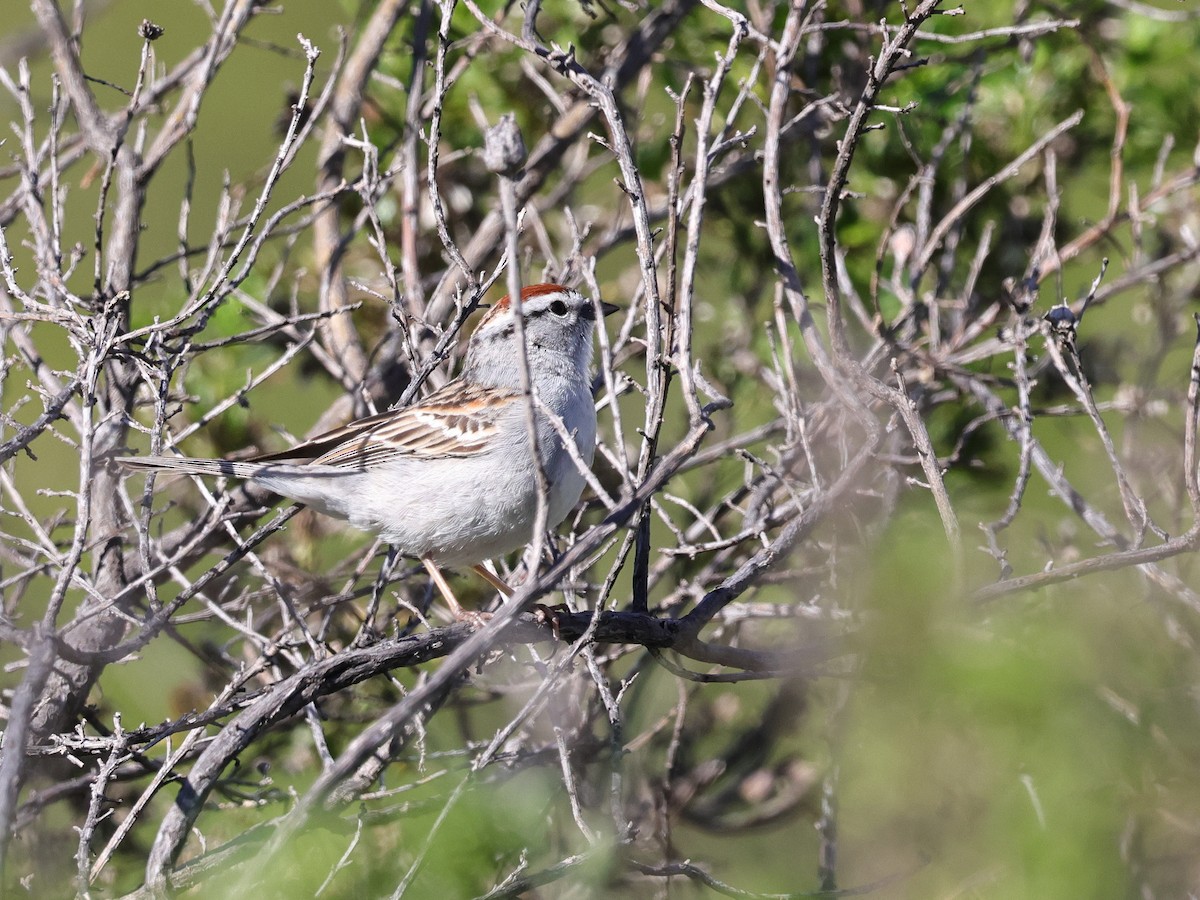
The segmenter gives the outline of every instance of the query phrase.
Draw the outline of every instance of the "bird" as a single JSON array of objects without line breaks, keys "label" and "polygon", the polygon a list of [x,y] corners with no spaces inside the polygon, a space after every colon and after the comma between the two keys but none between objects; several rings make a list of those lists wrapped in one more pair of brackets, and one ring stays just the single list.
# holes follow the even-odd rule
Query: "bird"
[{"label": "bird", "polygon": [[[116,459],[125,469],[237,477],[377,535],[403,555],[420,559],[456,619],[480,621],[479,614],[463,610],[440,569],[471,567],[501,593],[511,595],[511,588],[481,564],[524,546],[532,541],[538,503],[538,478],[529,424],[529,399],[522,391],[522,352],[516,328],[516,307],[507,295],[490,308],[469,339],[460,375],[415,404],[362,418],[282,451],[239,460],[157,456],[127,456]],[[534,409],[537,455],[546,480],[546,527],[553,529],[577,505],[587,479],[564,442],[563,433],[571,436],[578,459],[591,467],[598,423],[591,388],[592,340],[598,317],[613,314],[619,307],[607,302],[593,302],[577,290],[553,282],[525,286],[520,295],[530,385],[539,402]]]}]

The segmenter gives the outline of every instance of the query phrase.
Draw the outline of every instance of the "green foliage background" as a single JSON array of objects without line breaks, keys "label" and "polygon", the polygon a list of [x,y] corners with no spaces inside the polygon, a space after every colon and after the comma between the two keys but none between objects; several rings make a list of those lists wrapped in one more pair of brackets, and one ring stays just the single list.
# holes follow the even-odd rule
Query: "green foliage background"
[{"label": "green foliage background", "polygon": [[[724,831],[679,818],[663,856],[691,860],[747,892],[815,891],[822,784],[836,803],[839,884],[891,897],[1177,897],[1200,888],[1200,720],[1197,707],[1199,613],[1128,569],[980,605],[967,602],[951,576],[944,536],[928,493],[913,490],[886,529],[844,553],[859,558],[838,599],[856,623],[849,641],[861,665],[804,684],[683,685],[648,664],[629,702],[632,734],[670,712],[681,690],[712,723],[685,752],[718,756],[732,735],[752,733],[781,689],[795,695],[788,736],[760,766],[775,776],[794,764],[811,767],[812,794],[787,815],[752,832],[735,827],[744,798],[726,798]],[[1098,60],[1132,111],[1124,157],[1126,179],[1146,186],[1156,165],[1186,170],[1200,131],[1200,24],[1158,22],[1098,1],[1070,4],[1081,26],[1024,42],[922,45],[930,64],[897,81],[886,102],[916,107],[867,139],[856,161],[841,230],[851,280],[865,292],[876,266],[875,252],[893,204],[914,168],[904,141],[925,149],[968,107],[978,126],[967,154],[956,144],[942,172],[973,186],[997,171],[1051,126],[1082,107],[1084,122],[1058,145],[1059,243],[1070,240],[1104,215],[1115,117],[1099,77]],[[1191,357],[1190,322],[1140,289],[1121,295],[1088,315],[1080,346],[1101,402],[1128,391],[1143,414],[1112,418],[1117,446],[1141,462],[1139,487],[1158,513],[1181,491],[1182,394]],[[471,786],[434,835],[412,896],[473,896],[514,866],[533,835],[553,859],[586,851],[551,769],[498,774]],[[711,198],[696,354],[736,403],[717,425],[724,435],[767,419],[770,405],[723,350],[733,344],[766,353],[770,262],[751,174],[733,178]],[[301,70],[296,60],[247,45],[209,94],[194,148],[199,167],[192,238],[203,232],[225,171],[236,182],[260,172],[273,153],[285,87]],[[462,767],[457,725],[434,720],[424,771],[408,761],[389,769],[388,786],[411,790],[364,806],[365,834],[327,896],[381,896],[391,891],[430,834]],[[205,693],[203,674],[190,656],[152,649],[130,665],[109,669],[96,699],[102,718],[119,708],[128,724],[179,715]],[[263,420],[299,434],[338,387],[291,369],[209,427],[190,450],[212,456],[270,437]],[[1022,273],[1040,227],[1044,198],[1038,165],[991,192],[971,219],[967,242],[994,221],[997,248],[983,269],[979,291],[995,297],[1004,278]],[[276,816],[320,771],[312,750],[291,734],[257,745],[242,767],[256,790],[269,778],[269,800],[205,820],[210,848]],[[969,546],[985,542],[976,525],[1002,515],[1016,471],[1015,447],[995,424],[982,428],[947,482]],[[522,91],[518,53],[500,49],[492,66],[471,68],[445,112],[444,132],[455,148],[477,148],[482,138],[465,100],[473,95],[488,112],[516,111],[527,136],[545,126],[541,99]],[[1090,545],[1077,518],[1034,477],[1022,514],[1003,539],[1016,572],[1032,571],[1065,544]],[[706,68],[728,39],[724,20],[697,12],[672,42],[672,64],[643,96],[627,95],[631,117],[652,125],[674,115],[665,88],[680,90],[689,68]],[[1039,418],[1037,437],[1114,521],[1122,515],[1106,459],[1085,417]],[[319,886],[353,839],[354,823],[337,819],[306,833],[276,873],[254,873],[277,896],[308,896]],[[145,4],[116,0],[94,13],[85,58],[93,74],[122,83],[136,67],[136,28]],[[637,18],[626,9],[547,4],[540,23],[544,39],[595,53]],[[200,414],[275,356],[270,346],[237,345],[193,365],[186,385]],[[364,12],[350,4],[290,4],[255,24],[255,38],[288,46],[298,29],[333,53],[335,26]],[[1042,307],[1083,294],[1107,255],[1110,281],[1158,246],[1136,246],[1127,231],[1076,260],[1043,287]],[[170,253],[185,169],[176,162],[153,192],[144,259]],[[609,834],[560,896],[613,896],[630,886],[610,883],[623,850]],[[798,191],[788,201],[793,240],[816,285],[815,196]],[[952,34],[1011,23],[1014,3],[964,3],[964,16],[937,20],[935,28]],[[199,13],[188,3],[153,10],[168,36],[155,48],[166,60]],[[936,448],[946,454],[978,410],[939,410],[930,425]],[[627,244],[601,259],[601,278],[615,296],[637,277]],[[395,93],[368,124],[373,142],[394,142],[404,97]],[[661,191],[669,148],[647,142],[637,156],[648,185]],[[137,848],[129,848],[105,891],[119,893],[141,883]],[[896,16],[896,4],[829,4],[828,18]],[[658,740],[626,761],[653,781],[664,764],[665,747]],[[1195,301],[1195,265],[1168,275],[1162,293]],[[611,170],[597,172],[583,198],[599,206],[616,202]],[[232,870],[201,893],[235,897],[249,892],[245,871]],[[150,284],[137,311],[143,322],[180,299]],[[47,843],[44,884],[70,875],[62,844]],[[209,341],[244,330],[237,308],[228,307],[209,325]],[[980,585],[996,578],[995,561],[972,551],[966,581]],[[385,71],[407,78],[409,34],[398,33]],[[699,502],[723,486],[685,476],[672,490]],[[341,537],[311,550],[315,569],[345,553]],[[396,700],[394,689],[378,685],[361,692],[364,709]],[[452,159],[445,174],[470,189],[478,168]],[[487,210],[470,204],[453,217],[461,238]],[[70,448],[46,447],[37,466],[68,466]],[[304,304],[313,293],[316,273],[301,270],[292,288]],[[1194,185],[1189,206],[1164,212],[1200,228]],[[1041,406],[1068,401],[1062,385],[1042,384]],[[711,890],[674,879],[671,896],[711,896]],[[76,211],[95,206],[95,188],[80,187],[70,201]],[[1194,559],[1182,559],[1177,572],[1193,590],[1200,589]],[[351,277],[376,277],[365,253],[346,266]],[[367,308],[359,326],[383,332],[387,317]],[[143,815],[156,822],[173,796],[168,788]],[[759,597],[778,601],[803,587],[760,588]],[[33,79],[44,103],[48,63],[38,60]],[[19,460],[16,478],[38,479],[33,460]],[[91,223],[82,213],[70,221],[86,241]],[[598,797],[590,816],[602,830],[606,803]],[[430,267],[442,264],[432,239],[424,247]],[[897,312],[897,299],[880,297],[884,318]],[[818,539],[835,545],[840,535],[833,526]],[[490,670],[479,690],[506,677]],[[304,189],[285,180],[278,197]],[[803,185],[802,159],[789,177]],[[286,179],[304,179],[303,160]]]}]

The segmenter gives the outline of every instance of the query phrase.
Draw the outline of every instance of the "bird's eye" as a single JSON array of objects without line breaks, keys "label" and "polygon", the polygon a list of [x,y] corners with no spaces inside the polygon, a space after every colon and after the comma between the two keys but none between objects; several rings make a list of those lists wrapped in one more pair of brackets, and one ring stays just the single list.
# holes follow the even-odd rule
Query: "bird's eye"
[{"label": "bird's eye", "polygon": [[567,314],[568,310],[567,304],[561,300],[555,300],[550,304],[549,309],[555,316],[564,316]]}]

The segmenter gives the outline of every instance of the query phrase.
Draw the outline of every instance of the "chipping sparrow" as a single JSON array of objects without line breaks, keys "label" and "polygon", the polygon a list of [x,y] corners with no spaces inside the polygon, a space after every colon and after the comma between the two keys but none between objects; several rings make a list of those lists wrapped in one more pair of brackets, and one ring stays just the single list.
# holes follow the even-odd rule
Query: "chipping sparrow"
[{"label": "chipping sparrow", "polygon": [[[414,405],[364,418],[287,450],[242,461],[172,457],[122,457],[117,461],[129,468],[239,477],[381,536],[405,555],[421,558],[457,618],[467,618],[437,567],[471,566],[497,588],[509,594],[508,587],[479,564],[530,542],[537,509],[537,486],[525,399],[521,392],[521,355],[508,296],[492,307],[470,338],[461,376]],[[577,291],[553,283],[528,286],[521,293],[530,378],[537,397],[574,438],[579,457],[591,465],[597,425],[589,374],[596,306]],[[547,526],[552,528],[562,521],[577,502],[586,482],[549,416],[539,407],[535,412],[538,454],[547,482]],[[603,302],[598,306],[605,316],[618,308]]]}]

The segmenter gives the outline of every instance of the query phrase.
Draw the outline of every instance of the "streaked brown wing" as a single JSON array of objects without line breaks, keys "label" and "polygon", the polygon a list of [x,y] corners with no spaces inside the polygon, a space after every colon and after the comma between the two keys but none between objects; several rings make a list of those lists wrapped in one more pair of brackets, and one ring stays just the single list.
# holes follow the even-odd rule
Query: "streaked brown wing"
[{"label": "streaked brown wing", "polygon": [[355,467],[381,462],[400,456],[417,456],[426,458],[470,456],[483,450],[497,427],[497,421],[504,407],[519,396],[512,391],[451,382],[416,405],[367,417],[316,437],[287,451],[256,458],[257,461],[310,460],[316,464]]},{"label": "streaked brown wing", "polygon": [[323,433],[283,451],[257,455],[246,459],[250,462],[311,462],[343,443],[385,423],[396,416],[396,411],[387,411],[359,419],[337,428]]}]

